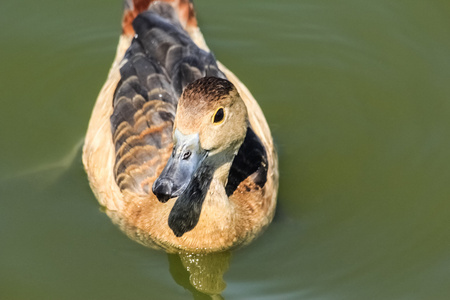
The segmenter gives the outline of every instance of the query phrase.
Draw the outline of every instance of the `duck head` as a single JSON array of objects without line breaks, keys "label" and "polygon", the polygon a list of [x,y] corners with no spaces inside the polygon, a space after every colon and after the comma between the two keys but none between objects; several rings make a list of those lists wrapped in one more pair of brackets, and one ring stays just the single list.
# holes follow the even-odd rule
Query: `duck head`
[{"label": "duck head", "polygon": [[187,86],[179,100],[174,124],[173,139],[173,152],[161,174],[154,183],[152,189],[158,200],[164,203],[171,198],[178,197],[169,215],[169,225],[176,236],[181,236],[186,232],[193,229],[197,223],[200,215],[202,204],[213,178],[220,181],[225,187],[231,164],[245,138],[248,126],[248,115],[246,106],[242,100],[233,84],[227,80],[213,77],[207,77],[196,80]]}]

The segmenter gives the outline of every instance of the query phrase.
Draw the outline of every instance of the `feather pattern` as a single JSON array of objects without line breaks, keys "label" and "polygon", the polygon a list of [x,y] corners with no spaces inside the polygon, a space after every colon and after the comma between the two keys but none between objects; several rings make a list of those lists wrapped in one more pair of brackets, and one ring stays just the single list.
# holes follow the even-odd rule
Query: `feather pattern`
[{"label": "feather pattern", "polygon": [[120,71],[121,79],[114,94],[113,105],[114,109],[111,118],[111,127],[116,154],[114,173],[117,183],[121,190],[128,189],[132,192],[142,195],[149,194],[151,184],[161,171],[169,156],[172,146],[172,132],[177,102],[185,86],[199,78],[209,76],[225,78],[225,76],[219,69],[213,54],[199,48],[192,40],[177,20],[173,7],[166,3],[154,3],[149,10],[137,16],[133,23],[136,34],[124,57]]}]

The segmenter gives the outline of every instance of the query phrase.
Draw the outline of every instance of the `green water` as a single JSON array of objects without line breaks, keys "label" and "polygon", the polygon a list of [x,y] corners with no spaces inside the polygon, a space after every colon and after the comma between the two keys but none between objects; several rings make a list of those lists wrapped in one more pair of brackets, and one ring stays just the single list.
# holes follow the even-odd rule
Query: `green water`
[{"label": "green water", "polygon": [[[233,252],[224,279],[227,286],[222,295],[224,299],[450,299],[450,2],[442,0],[379,1],[361,0],[210,1],[195,0],[201,27],[209,45],[219,59],[239,76],[259,102],[271,127],[280,155],[279,209],[275,221],[263,236],[249,246]],[[123,235],[101,210],[90,190],[81,163],[81,147],[92,107],[113,59],[120,29],[121,1],[88,1],[24,0],[0,2],[0,93],[2,97],[0,113],[0,299],[208,299],[189,285],[188,275],[179,258],[145,248]]]}]

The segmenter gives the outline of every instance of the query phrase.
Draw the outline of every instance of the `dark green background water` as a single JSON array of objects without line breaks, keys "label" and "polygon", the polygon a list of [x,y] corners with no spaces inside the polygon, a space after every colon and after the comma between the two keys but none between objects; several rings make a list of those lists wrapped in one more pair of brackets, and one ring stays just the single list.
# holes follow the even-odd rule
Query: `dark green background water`
[{"label": "dark green background water", "polygon": [[[351,0],[217,1],[195,0],[201,27],[209,45],[219,59],[245,82],[264,110],[279,150],[280,168],[279,212],[275,221],[264,235],[248,247],[234,252],[225,279],[228,288],[222,294],[225,299],[450,299],[450,2],[446,0]],[[130,240],[115,227],[101,210],[90,190],[81,163],[81,146],[93,105],[113,58],[120,30],[121,1],[87,1],[25,0],[0,2],[0,198],[0,299],[192,299],[191,293],[177,284],[169,271],[169,262],[165,253],[147,249]]]}]

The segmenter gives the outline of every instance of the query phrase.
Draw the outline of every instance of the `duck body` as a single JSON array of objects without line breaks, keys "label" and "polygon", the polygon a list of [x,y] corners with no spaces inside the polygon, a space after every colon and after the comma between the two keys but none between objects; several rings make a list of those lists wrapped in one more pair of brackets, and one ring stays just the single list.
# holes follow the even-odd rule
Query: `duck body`
[{"label": "duck body", "polygon": [[130,237],[147,246],[161,248],[169,252],[209,252],[222,251],[251,242],[271,221],[275,211],[278,182],[277,157],[268,125],[260,108],[246,87],[227,69],[217,61],[206,45],[198,27],[191,1],[127,1],[123,22],[123,32],[120,38],[116,56],[106,82],[99,95],[91,117],[83,151],[83,161],[93,192],[110,217]]}]

